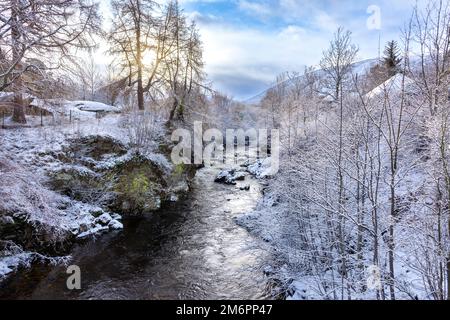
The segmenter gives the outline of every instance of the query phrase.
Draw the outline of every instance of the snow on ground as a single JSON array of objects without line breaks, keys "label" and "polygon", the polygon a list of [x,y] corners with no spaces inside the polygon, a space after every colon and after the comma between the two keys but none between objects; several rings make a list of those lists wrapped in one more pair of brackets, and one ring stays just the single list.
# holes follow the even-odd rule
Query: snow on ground
[{"label": "snow on ground", "polygon": [[122,110],[118,107],[117,107],[98,102],[90,101],[69,101],[65,103],[66,107],[70,109],[78,109],[82,111],[91,112],[109,112],[118,113]]},{"label": "snow on ground", "polygon": [[[31,96],[26,96],[32,100],[30,105],[46,111],[55,116],[71,116],[82,119],[91,118],[95,118],[97,113],[120,113],[122,108],[94,101],[72,101],[61,99],[43,99]],[[11,98],[12,94],[10,93],[3,93],[3,99]],[[2,97],[0,94],[0,100]]]},{"label": "snow on ground", "polygon": [[29,252],[23,252],[21,253],[13,254],[8,256],[2,257],[0,255],[0,281],[9,274],[13,272],[19,268],[20,267],[29,267],[33,259],[33,253]]},{"label": "snow on ground", "polygon": [[[273,207],[277,204],[277,200],[269,194],[265,194],[261,201],[257,205],[256,209],[238,216],[234,219],[237,224],[252,233],[257,235],[266,242],[272,242],[274,235],[278,231],[277,224],[272,223],[277,219],[271,215],[274,213]],[[265,175],[271,163],[271,157],[265,159],[259,160],[247,167],[247,171],[259,179],[264,179],[270,176]]]},{"label": "snow on ground", "polygon": [[6,100],[10,99],[13,95],[11,92],[0,92],[0,102]]},{"label": "snow on ground", "polygon": [[[0,212],[6,212],[7,216],[3,218],[12,220],[12,223],[23,220],[48,232],[57,241],[68,234],[79,239],[83,239],[123,228],[120,215],[106,212],[95,205],[74,200],[50,190],[46,185],[49,173],[59,170],[68,165],[57,158],[63,153],[64,148],[69,146],[69,140],[95,135],[107,136],[119,141],[126,145],[130,144],[129,116],[116,113],[118,109],[101,104],[76,101],[64,104],[55,103],[55,106],[50,106],[48,101],[38,101],[37,101],[54,113],[58,107],[58,116],[43,116],[43,126],[41,126],[41,116],[27,116],[27,125],[0,130]],[[20,267],[29,265],[39,254],[20,250],[6,251],[0,249],[0,279]],[[150,150],[145,154],[165,170],[170,170],[171,166],[165,157]],[[111,158],[97,162],[99,166],[111,165]],[[111,112],[102,117],[97,117],[93,111],[106,111]],[[72,120],[66,116],[72,111]],[[79,170],[88,170],[84,166]],[[70,169],[77,169],[73,165]],[[130,156],[129,152],[125,157]]]},{"label": "snow on ground", "polygon": [[264,159],[256,161],[255,163],[248,166],[248,171],[255,176],[260,179],[272,176],[273,175],[272,164],[272,159],[273,158],[269,157]]},{"label": "snow on ground", "polygon": [[[432,205],[431,200],[426,198],[429,193],[424,190],[432,187],[426,173],[413,166],[402,175],[397,187],[397,196],[401,199],[406,199],[409,206],[402,209],[402,217],[395,225],[396,246],[395,255],[396,285],[397,299],[415,299],[426,300],[431,298],[429,290],[424,283],[423,276],[417,267],[426,252],[420,252],[418,247],[413,243],[426,243],[427,239],[419,239],[423,234],[422,230],[414,230],[414,228],[426,228],[418,223],[427,213],[426,204]],[[294,251],[290,252],[289,244],[282,239],[285,230],[283,224],[294,223],[283,215],[284,211],[288,212],[285,207],[286,203],[280,202],[273,190],[269,188],[255,210],[241,215],[235,218],[235,222],[271,245],[275,256],[282,254],[282,258],[276,260],[276,265],[281,262],[281,266],[271,267],[271,276],[287,285],[284,294],[288,300],[315,300],[332,299],[332,296],[326,296],[321,284],[323,279],[332,276],[326,273],[318,274],[312,274],[306,270],[297,271],[292,268],[297,263],[295,259],[304,258],[301,253],[297,256]],[[260,179],[266,178],[265,169],[270,166],[270,160],[266,159],[248,165],[248,171]],[[375,298],[375,290],[370,289],[364,292],[352,293],[354,299],[370,300]],[[389,189],[384,184],[380,189],[380,198],[388,199]],[[369,275],[365,273],[370,269],[365,268],[361,284],[365,285]],[[386,247],[382,245],[380,255],[387,255]],[[366,267],[371,266],[371,261],[367,261]],[[387,221],[383,221],[383,225],[388,225]]]},{"label": "snow on ground", "polygon": [[50,258],[33,252],[27,252],[22,250],[21,248],[10,241],[0,241],[0,281],[6,278],[10,274],[16,271],[17,269],[22,268],[30,267],[31,263],[35,261],[42,261],[53,265],[62,264],[67,264],[70,260],[71,256],[54,257]]},{"label": "snow on ground", "polygon": [[374,98],[381,95],[385,93],[387,94],[392,93],[397,93],[401,91],[403,84],[405,87],[405,89],[411,88],[415,82],[408,77],[402,75],[399,73],[394,76],[372,90],[368,93],[366,95],[367,98]]},{"label": "snow on ground", "polygon": [[0,199],[0,212],[6,213],[9,218],[20,220],[25,220],[36,228],[47,234],[50,241],[62,241],[70,234],[79,238],[84,238],[87,232],[91,230],[97,231],[89,234],[101,233],[105,231],[121,229],[120,216],[111,217],[100,208],[94,205],[80,202],[59,194],[47,188],[43,185],[44,178],[5,158],[0,158]]}]

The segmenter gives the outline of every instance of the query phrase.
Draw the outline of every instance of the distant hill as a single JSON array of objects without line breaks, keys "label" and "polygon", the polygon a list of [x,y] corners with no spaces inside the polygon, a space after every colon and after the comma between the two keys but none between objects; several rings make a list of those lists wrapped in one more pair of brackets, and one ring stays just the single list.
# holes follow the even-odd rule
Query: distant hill
[{"label": "distant hill", "polygon": [[[360,75],[364,75],[374,66],[378,63],[379,59],[368,59],[357,62],[352,65],[352,70],[354,74]],[[263,91],[257,95],[243,101],[243,103],[253,105],[259,104],[263,99],[267,93],[270,89],[274,88],[275,84]],[[292,83],[293,79],[288,79],[281,84],[288,87]],[[318,77],[324,71],[320,69],[313,71]],[[298,76],[301,78],[305,77],[305,75]]]}]

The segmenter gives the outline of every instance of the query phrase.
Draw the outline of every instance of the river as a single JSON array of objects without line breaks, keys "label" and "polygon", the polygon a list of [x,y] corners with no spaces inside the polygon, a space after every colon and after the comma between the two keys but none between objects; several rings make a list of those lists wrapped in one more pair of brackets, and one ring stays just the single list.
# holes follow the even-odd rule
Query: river
[{"label": "river", "polygon": [[[37,264],[28,269],[20,271],[5,281],[0,287],[0,299],[261,299],[268,298],[268,283],[262,270],[269,257],[263,241],[251,235],[244,229],[236,225],[233,218],[254,208],[261,195],[260,185],[257,180],[249,176],[235,187],[212,182],[221,168],[216,166],[199,170],[194,181],[192,190],[187,199],[168,206],[150,216],[124,219],[124,229],[121,233],[104,235],[96,240],[74,246],[70,264],[79,266],[81,271],[81,290],[68,290],[66,286],[66,267]],[[238,186],[250,184],[250,191],[241,191]]]}]

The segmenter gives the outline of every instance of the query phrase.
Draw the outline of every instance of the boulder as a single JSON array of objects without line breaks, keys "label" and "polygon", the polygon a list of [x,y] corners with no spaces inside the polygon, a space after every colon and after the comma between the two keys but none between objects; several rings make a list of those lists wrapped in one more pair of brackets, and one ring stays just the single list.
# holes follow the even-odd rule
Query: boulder
[{"label": "boulder", "polygon": [[119,230],[123,229],[123,224],[120,222],[116,220],[111,220],[108,225],[108,226],[110,229],[111,230]]},{"label": "boulder", "polygon": [[[123,214],[134,215],[156,211],[166,202],[173,202],[187,194],[190,188],[190,182],[195,175],[196,167],[183,164],[172,166],[163,155],[159,154],[144,155],[134,150],[128,150],[121,142],[108,137],[91,136],[84,138],[72,140],[70,146],[65,149],[66,156],[59,159],[67,159],[64,166],[50,173],[50,184],[53,190],[57,191],[77,200],[88,203],[99,203],[103,209]],[[97,217],[104,213],[100,212],[96,216]]]},{"label": "boulder", "polygon": [[251,187],[251,186],[247,184],[248,185],[241,186],[240,189],[242,191],[249,191]]},{"label": "boulder", "polygon": [[128,152],[128,148],[121,142],[113,138],[108,136],[97,135],[93,135],[71,140],[70,146],[65,151],[69,155],[72,160],[77,160],[81,163],[87,159],[92,159],[98,161],[102,160],[107,157],[112,156],[123,156]]},{"label": "boulder", "polygon": [[223,170],[225,171],[221,171],[216,177],[214,181],[214,182],[219,183],[221,183],[235,185],[236,183],[233,177],[235,173],[235,170]]},{"label": "boulder", "polygon": [[109,213],[105,213],[95,219],[95,222],[100,224],[103,225],[107,225],[111,222],[112,218]]},{"label": "boulder", "polygon": [[246,171],[245,173],[240,171],[236,172],[236,170],[224,170],[219,173],[216,177],[214,181],[217,183],[221,183],[233,185],[236,185],[236,181],[243,181],[247,175]]},{"label": "boulder", "polygon": [[248,175],[244,172],[236,172],[233,177],[234,180],[237,181],[244,181],[246,176]]}]

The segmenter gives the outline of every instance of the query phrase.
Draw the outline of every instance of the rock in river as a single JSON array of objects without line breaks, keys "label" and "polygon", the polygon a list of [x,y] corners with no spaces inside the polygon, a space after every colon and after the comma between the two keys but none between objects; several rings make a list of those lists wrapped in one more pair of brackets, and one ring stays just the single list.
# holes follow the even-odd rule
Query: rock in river
[{"label": "rock in river", "polygon": [[240,181],[245,180],[247,173],[243,172],[237,172],[233,169],[234,170],[225,170],[220,172],[216,177],[214,181],[218,183],[230,184],[231,185],[236,185],[236,181]]}]

